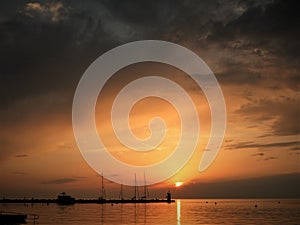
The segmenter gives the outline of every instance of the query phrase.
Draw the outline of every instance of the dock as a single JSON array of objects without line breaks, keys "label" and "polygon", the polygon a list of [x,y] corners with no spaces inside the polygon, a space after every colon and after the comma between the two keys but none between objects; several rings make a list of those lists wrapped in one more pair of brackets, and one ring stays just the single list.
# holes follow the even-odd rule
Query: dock
[{"label": "dock", "polygon": [[[132,203],[130,204],[139,203],[173,203],[176,201],[172,199],[171,200],[165,199],[136,199],[138,200],[130,199],[76,199],[70,204],[66,204],[64,205],[79,204],[127,204]],[[49,204],[54,203],[59,204],[59,200],[57,199],[0,199],[0,203],[18,203],[29,204],[40,203]]]}]

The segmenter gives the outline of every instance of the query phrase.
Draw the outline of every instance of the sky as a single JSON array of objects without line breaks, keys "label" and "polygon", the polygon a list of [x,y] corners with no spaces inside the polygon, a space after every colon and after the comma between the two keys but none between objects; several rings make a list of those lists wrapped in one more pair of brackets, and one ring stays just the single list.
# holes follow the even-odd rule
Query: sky
[{"label": "sky", "polygon": [[[84,160],[76,144],[72,127],[72,104],[75,91],[81,77],[90,64],[102,54],[119,45],[140,40],[164,40],[184,46],[199,55],[212,70],[222,89],[226,104],[227,116],[227,128],[223,144],[217,157],[211,166],[203,172],[198,172],[198,163],[204,151],[209,136],[210,122],[209,108],[202,93],[182,71],[155,63],[136,64],[123,69],[112,77],[99,95],[95,115],[98,132],[106,140],[105,144],[118,159],[136,165],[150,164],[161,160],[171,153],[176,143],[180,127],[177,113],[169,104],[159,99],[146,99],[138,103],[132,111],[131,125],[134,134],[142,138],[149,136],[148,120],[157,115],[165,119],[168,130],[166,138],[159,151],[143,154],[133,152],[121,146],[113,136],[109,116],[112,99],[123,86],[137,78],[154,74],[171,79],[186,89],[196,105],[203,130],[195,153],[188,164],[179,173],[162,183],[149,187],[153,195],[163,195],[166,190],[171,189],[175,196],[184,198],[253,197],[299,197],[300,116],[299,88],[300,58],[298,2],[289,0],[275,1],[268,0],[182,1],[110,1],[106,0],[68,1],[18,1],[2,0],[0,10],[0,179],[0,196],[13,197],[54,197],[63,190],[77,197],[99,197],[101,178]],[[105,179],[106,193],[108,197],[118,197],[119,185]],[[131,187],[125,187],[128,196],[134,191]],[[175,188],[175,182],[183,182],[182,186]]]}]

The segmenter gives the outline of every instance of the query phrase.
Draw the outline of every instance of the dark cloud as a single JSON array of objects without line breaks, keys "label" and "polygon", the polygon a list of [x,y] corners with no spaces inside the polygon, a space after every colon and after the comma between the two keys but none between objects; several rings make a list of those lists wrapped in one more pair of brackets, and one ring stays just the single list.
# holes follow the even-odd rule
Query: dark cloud
[{"label": "dark cloud", "polygon": [[237,19],[232,21],[225,26],[216,26],[212,35],[208,37],[208,39],[220,41],[222,43],[226,40],[238,42],[237,44],[231,47],[246,48],[251,48],[254,53],[259,55],[263,54],[263,49],[268,49],[268,51],[278,54],[282,54],[293,57],[299,56],[299,52],[300,46],[298,40],[300,36],[300,31],[296,28],[300,21],[298,14],[299,1],[291,0],[283,1],[275,0],[267,4],[250,7]]},{"label": "dark cloud", "polygon": [[45,181],[42,181],[41,184],[61,184],[72,183],[77,181],[77,179],[73,178],[63,178],[59,179]]},{"label": "dark cloud", "polygon": [[260,152],[258,153],[252,154],[252,156],[264,156],[266,154],[262,152]]},{"label": "dark cloud", "polygon": [[24,154],[18,154],[16,155],[15,156],[15,157],[20,158],[28,157],[30,155]]},{"label": "dark cloud", "polygon": [[[113,45],[113,41],[109,41],[109,36],[102,29],[99,21],[92,20],[87,12],[79,12],[75,9],[65,16],[67,19],[55,21],[43,19],[34,14],[29,16],[26,12],[36,11],[40,14],[46,13],[46,18],[62,11],[56,8],[59,12],[51,12],[52,14],[48,16],[47,12],[56,4],[60,4],[61,8],[68,7],[57,2],[53,6],[49,5],[50,2],[31,3],[38,4],[42,9],[32,7],[28,10],[28,4],[23,4],[23,10],[16,11],[14,15],[0,22],[0,49],[2,53],[0,57],[1,62],[0,71],[0,95],[3,96],[0,101],[0,109],[21,100],[35,96],[47,94],[53,92],[61,92],[61,94],[71,94],[74,90],[78,81],[86,68],[95,58]],[[93,35],[88,38],[88,43],[86,44],[87,35],[91,32],[90,29],[93,29]]]},{"label": "dark cloud", "polygon": [[300,104],[299,99],[295,98],[293,99],[284,97],[277,100],[263,99],[256,101],[251,102],[242,106],[236,113],[246,117],[254,122],[261,121],[271,120],[272,119],[276,121],[272,123],[270,133],[266,134],[270,136],[273,135],[277,136],[298,135],[300,132],[300,128],[299,124],[300,124],[299,118],[300,112]]},{"label": "dark cloud", "polygon": [[270,156],[265,157],[263,156],[265,156],[265,153],[264,152],[260,152],[258,153],[252,154],[252,156],[254,156],[264,157],[263,159],[264,160],[266,161],[271,160],[278,159],[278,157]]},{"label": "dark cloud", "polygon": [[234,144],[226,145],[226,149],[233,150],[245,149],[250,148],[255,148],[264,149],[275,148],[292,147],[299,147],[300,143],[300,141],[293,141],[291,142],[278,142],[266,144],[262,144],[253,142],[241,142]]},{"label": "dark cloud", "polygon": [[214,73],[222,84],[231,85],[257,85],[261,83],[264,79],[261,73],[262,72],[254,71],[252,70],[252,66],[250,66],[242,62],[242,63],[238,61],[235,61],[235,59],[225,59],[227,60],[223,60],[224,68],[222,71]]},{"label": "dark cloud", "polygon": [[[164,1],[159,3],[151,1],[105,1],[87,1],[83,4],[79,1],[39,1],[19,3],[6,2],[2,3],[9,13],[5,14],[0,22],[0,49],[2,53],[0,57],[1,62],[0,73],[1,86],[0,93],[3,97],[0,102],[0,107],[25,98],[46,93],[58,91],[72,93],[82,73],[92,61],[104,51],[124,42],[141,39],[161,39],[172,40],[179,35],[181,40],[193,41],[198,42],[201,37],[210,34],[207,40],[215,40],[215,37],[221,38],[220,43],[227,39],[235,49],[252,44],[239,39],[236,35],[250,36],[252,41],[257,41],[266,36],[264,32],[270,33],[271,39],[285,39],[289,32],[274,32],[281,26],[287,26],[290,30],[296,22],[292,20],[294,1],[276,2],[272,4],[268,1],[257,1],[253,3],[229,0],[222,4],[216,1]],[[262,76],[259,72],[240,66],[240,62],[235,62],[231,57],[229,61],[225,61],[226,69],[217,74],[224,83],[249,83],[256,84],[261,81]],[[259,46],[250,50],[255,54],[263,55],[263,50]],[[272,29],[262,23],[274,23]],[[256,29],[256,25],[269,29],[263,29]],[[295,73],[293,79],[298,79]],[[210,47],[209,41],[205,45]],[[296,82],[291,82],[294,86]]]},{"label": "dark cloud", "polygon": [[15,171],[17,172],[13,172],[13,174],[18,175],[27,175],[27,173],[23,172]]},{"label": "dark cloud", "polygon": [[103,5],[113,16],[115,21],[120,25],[131,27],[138,33],[140,38],[155,38],[171,40],[177,42],[184,40],[196,40],[207,35],[209,28],[205,25],[208,23],[220,21],[225,24],[239,16],[243,11],[246,6],[238,1],[230,0],[223,4],[216,1],[210,1],[206,0],[202,1],[191,1],[169,0],[160,2],[150,1],[142,1],[134,0],[123,2],[125,1],[109,1],[100,1]]},{"label": "dark cloud", "polygon": [[271,156],[269,157],[264,158],[265,161],[271,160],[278,159],[278,157]]},{"label": "dark cloud", "polygon": [[287,88],[291,89],[295,91],[299,91],[299,83],[300,79],[299,70],[299,59],[300,45],[298,41],[300,37],[300,32],[297,28],[300,21],[297,10],[300,2],[293,0],[286,1],[272,1],[265,4],[248,6],[241,16],[225,25],[220,23],[214,23],[205,42],[207,46],[217,45],[220,51],[226,52],[227,56],[220,58],[223,69],[215,72],[221,83],[226,84],[252,85],[256,88],[268,88],[274,90],[281,90]]},{"label": "dark cloud", "polygon": [[299,151],[300,150],[300,146],[296,146],[298,147],[293,147],[288,150],[295,151]]},{"label": "dark cloud", "polygon": [[243,179],[228,181],[205,183],[199,182],[185,187],[181,191],[186,198],[298,198],[300,195],[299,191],[300,189],[300,176],[298,172],[294,174],[284,174],[264,177],[256,178]]},{"label": "dark cloud", "polygon": [[27,141],[21,141],[20,139],[21,144],[23,144],[23,146],[20,146],[18,142],[14,141],[12,137],[7,137],[7,135],[3,134],[0,131],[0,161],[12,157],[16,157],[16,158],[25,156],[26,155],[21,153],[24,152],[24,149],[28,150],[27,149],[28,143],[25,142]]}]

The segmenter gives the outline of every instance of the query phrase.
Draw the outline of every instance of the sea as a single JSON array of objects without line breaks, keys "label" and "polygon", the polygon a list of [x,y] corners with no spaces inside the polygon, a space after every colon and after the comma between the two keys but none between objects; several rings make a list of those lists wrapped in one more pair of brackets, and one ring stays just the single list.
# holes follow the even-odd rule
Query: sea
[{"label": "sea", "polygon": [[[222,224],[278,224],[282,225],[295,224],[300,224],[300,199],[204,199],[178,199],[173,203],[148,203],[126,204],[77,204],[69,206],[61,206],[54,203],[48,205],[44,203],[24,204],[17,204],[13,203],[0,205],[0,211],[21,213],[25,213],[29,215],[27,224],[56,225],[104,225],[121,224],[128,225],[132,224],[165,225]],[[36,214],[39,218],[34,219],[32,214]]]}]

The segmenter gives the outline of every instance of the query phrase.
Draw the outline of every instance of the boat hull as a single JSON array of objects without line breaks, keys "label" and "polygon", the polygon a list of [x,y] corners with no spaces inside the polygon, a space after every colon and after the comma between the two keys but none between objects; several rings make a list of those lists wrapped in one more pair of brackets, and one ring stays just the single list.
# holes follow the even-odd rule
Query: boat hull
[{"label": "boat hull", "polygon": [[0,224],[24,224],[26,223],[27,215],[23,214],[7,214],[3,213],[5,214],[0,214]]}]

